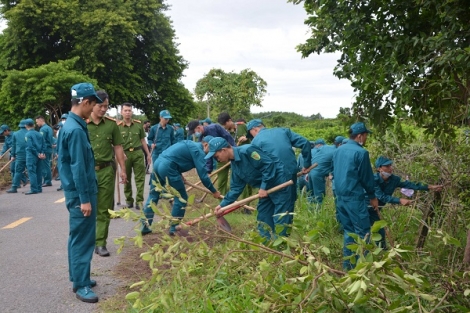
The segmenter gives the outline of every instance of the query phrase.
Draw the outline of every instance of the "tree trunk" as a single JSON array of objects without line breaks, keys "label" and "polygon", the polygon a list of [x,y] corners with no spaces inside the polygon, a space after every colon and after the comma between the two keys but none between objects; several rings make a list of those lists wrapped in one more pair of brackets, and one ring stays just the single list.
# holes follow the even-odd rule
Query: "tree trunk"
[{"label": "tree trunk", "polygon": [[431,205],[425,214],[425,215],[422,220],[426,223],[421,224],[419,232],[419,237],[418,237],[416,245],[417,249],[422,249],[424,246],[427,235],[429,231],[429,229],[427,225],[431,224],[435,215],[434,209]]},{"label": "tree trunk", "polygon": [[467,241],[465,249],[464,258],[464,263],[470,263],[470,228],[467,232]]}]

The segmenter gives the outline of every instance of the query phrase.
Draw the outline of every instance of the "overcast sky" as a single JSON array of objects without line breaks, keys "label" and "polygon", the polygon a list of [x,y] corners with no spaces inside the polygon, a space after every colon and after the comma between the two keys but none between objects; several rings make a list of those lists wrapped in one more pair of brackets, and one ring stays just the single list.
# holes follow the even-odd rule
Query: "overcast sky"
[{"label": "overcast sky", "polygon": [[[333,75],[333,70],[339,55],[328,54],[312,55],[305,59],[295,50],[296,45],[303,43],[308,36],[308,28],[303,24],[307,16],[302,6],[295,6],[284,0],[166,0],[171,7],[167,13],[173,22],[181,55],[189,62],[189,68],[184,72],[183,83],[193,93],[197,81],[213,68],[219,68],[227,72],[233,71],[238,72],[249,67],[267,82],[267,93],[263,102],[263,107],[253,107],[251,112],[275,111],[294,112],[307,116],[319,113],[324,117],[336,117],[340,107],[350,107],[354,96],[352,88],[347,80],[340,80]],[[1,21],[0,30],[6,25]]]},{"label": "overcast sky", "polygon": [[297,44],[303,43],[308,36],[308,27],[303,23],[307,16],[302,6],[295,6],[284,0],[166,0],[172,6],[167,13],[172,20],[181,54],[190,63],[182,82],[193,93],[197,81],[212,68],[220,68],[226,72],[233,71],[238,72],[246,68],[250,68],[263,78],[268,85],[262,108],[254,107],[251,112],[274,111],[294,112],[307,116],[318,113],[325,117],[336,117],[340,107],[350,107],[353,100],[353,90],[348,80],[340,80],[332,74],[338,55],[329,54],[313,55],[303,60],[295,48]]}]

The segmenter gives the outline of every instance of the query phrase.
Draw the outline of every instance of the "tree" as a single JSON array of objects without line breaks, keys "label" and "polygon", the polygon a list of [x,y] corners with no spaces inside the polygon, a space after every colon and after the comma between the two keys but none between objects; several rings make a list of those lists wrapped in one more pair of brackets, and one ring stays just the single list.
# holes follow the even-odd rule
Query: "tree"
[{"label": "tree", "polygon": [[320,120],[324,119],[321,114],[322,113],[318,113],[316,114],[312,114],[310,117],[311,120]]},{"label": "tree", "polygon": [[2,14],[9,24],[0,43],[0,68],[4,70],[23,70],[62,60],[79,57],[74,69],[96,79],[101,87],[107,90],[113,103],[131,102],[149,117],[156,117],[162,108],[170,109],[175,118],[185,118],[191,114],[193,101],[190,93],[179,80],[188,63],[180,56],[174,39],[175,35],[169,19],[165,14],[168,9],[167,5],[161,0],[136,1],[116,0],[59,0],[52,2],[43,0],[33,1],[18,1],[0,0],[3,5]]},{"label": "tree", "polygon": [[413,0],[375,0],[353,1],[287,0],[296,4],[302,3],[309,16],[306,22],[310,27],[312,35],[305,43],[298,46],[298,50],[306,57],[313,53],[325,53],[340,52],[341,56],[334,71],[336,77],[349,79],[357,94],[353,108],[356,113],[369,118],[372,123],[382,129],[393,122],[395,116],[407,115],[436,136],[453,133],[453,125],[461,124],[469,116],[470,66],[470,12],[467,0],[444,1],[440,0],[417,1]]},{"label": "tree", "polygon": [[217,112],[228,111],[234,118],[250,116],[250,106],[257,106],[262,107],[261,103],[266,92],[266,88],[267,84],[258,74],[251,70],[247,69],[243,70],[239,73],[231,72],[227,73],[220,69],[211,69],[204,77],[197,81],[195,91],[196,98],[200,101],[204,101],[213,110]]},{"label": "tree", "polygon": [[0,90],[0,103],[2,103],[0,110],[1,116],[9,116],[9,122],[15,124],[26,116],[32,118],[39,114],[49,117],[49,123],[53,124],[60,119],[61,114],[69,110],[64,108],[64,104],[70,105],[70,87],[79,82],[90,82],[98,87],[95,80],[73,69],[77,58],[66,61],[52,62],[48,64],[22,71],[15,70],[7,71]]}]

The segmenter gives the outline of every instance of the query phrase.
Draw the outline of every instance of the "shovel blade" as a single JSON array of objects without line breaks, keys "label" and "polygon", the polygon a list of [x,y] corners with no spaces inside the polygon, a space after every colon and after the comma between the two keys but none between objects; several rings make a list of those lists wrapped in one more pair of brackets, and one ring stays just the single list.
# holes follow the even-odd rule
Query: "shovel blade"
[{"label": "shovel blade", "polygon": [[219,227],[225,231],[230,232],[231,232],[231,227],[227,220],[222,216],[221,216],[217,218],[217,222]]}]

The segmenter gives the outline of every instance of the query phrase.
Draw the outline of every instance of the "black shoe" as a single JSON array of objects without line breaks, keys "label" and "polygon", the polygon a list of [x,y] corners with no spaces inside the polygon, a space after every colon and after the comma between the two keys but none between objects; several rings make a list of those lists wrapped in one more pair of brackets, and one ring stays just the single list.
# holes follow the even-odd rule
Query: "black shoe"
[{"label": "black shoe", "polygon": [[17,193],[17,189],[15,188],[11,188],[5,192],[9,193]]},{"label": "black shoe", "polygon": [[141,235],[144,236],[145,236],[152,233],[152,231],[151,230],[145,231],[146,230],[142,231],[141,230]]},{"label": "black shoe", "polygon": [[42,187],[47,187],[52,186],[52,184],[43,184]]},{"label": "black shoe", "polygon": [[143,206],[143,204],[141,203],[136,203],[136,210],[141,210],[141,209]]},{"label": "black shoe", "polygon": [[133,208],[133,203],[126,203],[127,208]]},{"label": "black shoe", "polygon": [[105,246],[98,246],[100,247],[95,247],[95,253],[102,257],[110,256],[110,254],[108,250],[107,250]]},{"label": "black shoe", "polygon": [[62,191],[63,189],[64,188],[61,187],[57,188],[57,191]]}]

